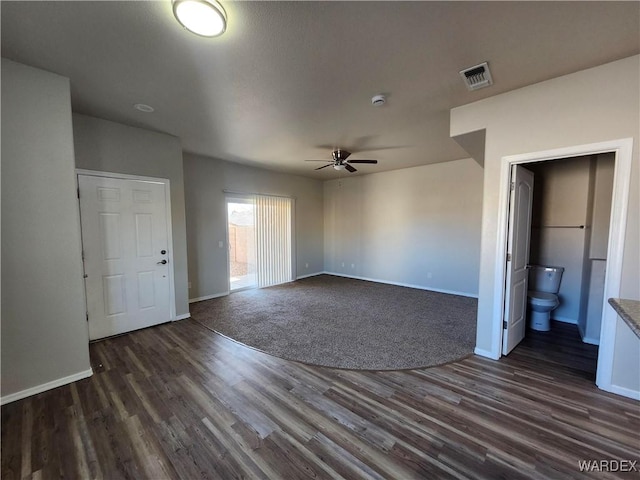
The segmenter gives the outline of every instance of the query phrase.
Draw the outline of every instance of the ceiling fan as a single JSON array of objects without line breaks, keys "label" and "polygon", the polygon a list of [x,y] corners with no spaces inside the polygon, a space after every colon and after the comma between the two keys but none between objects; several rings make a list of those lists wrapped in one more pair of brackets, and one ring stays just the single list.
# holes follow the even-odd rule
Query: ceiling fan
[{"label": "ceiling fan", "polygon": [[351,164],[357,163],[364,164],[377,164],[378,160],[348,160],[348,158],[351,154],[351,152],[341,149],[337,149],[332,152],[332,160],[305,160],[307,161],[326,162],[327,164],[317,168],[314,170],[319,170],[331,166],[336,170],[346,170],[351,173],[358,171]]}]

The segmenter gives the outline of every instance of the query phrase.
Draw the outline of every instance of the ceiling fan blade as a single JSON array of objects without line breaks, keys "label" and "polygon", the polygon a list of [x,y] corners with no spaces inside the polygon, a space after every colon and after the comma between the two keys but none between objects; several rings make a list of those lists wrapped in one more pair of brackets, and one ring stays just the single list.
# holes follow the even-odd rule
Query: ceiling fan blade
[{"label": "ceiling fan blade", "polygon": [[346,170],[352,173],[357,171],[357,169],[356,169],[352,166],[347,163],[344,164]]},{"label": "ceiling fan blade", "polygon": [[344,149],[336,149],[332,154],[334,160],[346,161],[351,154],[352,153]]},{"label": "ceiling fan blade", "polygon": [[369,164],[376,164],[379,162],[376,160],[347,160],[348,163],[352,163]]},{"label": "ceiling fan blade", "polygon": [[334,165],[331,163],[328,164],[317,168],[314,170],[318,170]]},{"label": "ceiling fan blade", "polygon": [[310,162],[319,162],[332,163],[331,161],[327,160],[308,159],[306,159],[303,161]]}]

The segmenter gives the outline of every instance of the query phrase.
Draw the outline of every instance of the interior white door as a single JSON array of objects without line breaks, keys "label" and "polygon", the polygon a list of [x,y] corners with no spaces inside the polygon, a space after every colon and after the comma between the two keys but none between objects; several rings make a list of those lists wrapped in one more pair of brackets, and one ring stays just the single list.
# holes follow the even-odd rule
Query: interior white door
[{"label": "interior white door", "polygon": [[508,233],[507,256],[503,343],[502,354],[507,355],[525,337],[528,281],[528,271],[530,240],[533,194],[534,174],[521,166],[513,165],[511,175],[511,192],[509,206],[509,228]]},{"label": "interior white door", "polygon": [[167,202],[164,183],[83,175],[78,175],[86,292],[90,340],[97,339],[170,321],[170,290],[167,217]]}]

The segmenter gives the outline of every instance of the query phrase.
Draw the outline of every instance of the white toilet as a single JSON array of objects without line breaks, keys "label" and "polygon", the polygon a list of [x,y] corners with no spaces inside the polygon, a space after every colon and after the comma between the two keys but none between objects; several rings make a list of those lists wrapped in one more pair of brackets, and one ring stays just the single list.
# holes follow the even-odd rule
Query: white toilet
[{"label": "white toilet", "polygon": [[531,329],[539,331],[550,331],[550,317],[551,311],[558,307],[560,303],[557,294],[559,289],[564,267],[531,265],[529,275],[529,289],[527,293],[528,299],[530,321],[529,325]]}]

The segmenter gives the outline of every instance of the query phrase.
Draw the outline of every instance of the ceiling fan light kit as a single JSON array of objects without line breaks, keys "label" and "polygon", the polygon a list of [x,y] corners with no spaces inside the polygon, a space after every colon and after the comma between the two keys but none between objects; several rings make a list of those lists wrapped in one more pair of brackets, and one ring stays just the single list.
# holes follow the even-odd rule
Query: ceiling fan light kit
[{"label": "ceiling fan light kit", "polygon": [[358,171],[350,164],[354,163],[367,164],[377,164],[378,160],[367,160],[363,159],[359,160],[348,160],[352,152],[340,149],[337,149],[332,152],[332,160],[328,161],[324,160],[307,160],[305,161],[324,162],[327,164],[317,168],[315,170],[323,169],[330,166],[339,171],[346,170],[351,173]]},{"label": "ceiling fan light kit", "polygon": [[173,13],[177,20],[189,31],[197,35],[205,37],[215,37],[220,35],[225,32],[227,20],[226,13],[222,6],[216,0],[173,0]]}]

